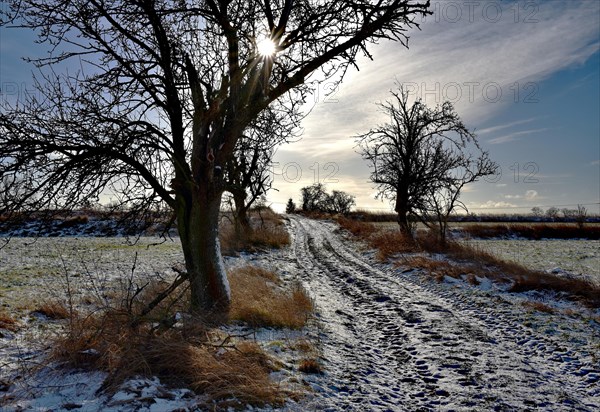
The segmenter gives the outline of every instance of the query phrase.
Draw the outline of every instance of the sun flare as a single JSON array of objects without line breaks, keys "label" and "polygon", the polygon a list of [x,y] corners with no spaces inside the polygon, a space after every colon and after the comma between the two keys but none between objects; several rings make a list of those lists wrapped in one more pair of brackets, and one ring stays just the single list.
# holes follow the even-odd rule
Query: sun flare
[{"label": "sun flare", "polygon": [[274,42],[270,39],[268,38],[264,38],[266,39],[263,39],[257,43],[257,49],[259,54],[263,56],[271,56],[275,54],[276,50],[276,46]]}]

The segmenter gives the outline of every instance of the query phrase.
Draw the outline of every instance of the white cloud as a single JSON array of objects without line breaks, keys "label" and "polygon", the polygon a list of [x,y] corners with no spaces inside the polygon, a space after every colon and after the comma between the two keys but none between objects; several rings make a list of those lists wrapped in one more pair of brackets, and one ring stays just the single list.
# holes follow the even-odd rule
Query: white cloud
[{"label": "white cloud", "polygon": [[517,205],[507,202],[503,201],[497,202],[499,201],[489,200],[487,202],[481,203],[474,205],[471,206],[472,209],[506,209],[513,208],[517,207]]},{"label": "white cloud", "polygon": [[527,190],[525,194],[525,199],[528,201],[538,200],[539,199],[538,192],[534,190]]}]

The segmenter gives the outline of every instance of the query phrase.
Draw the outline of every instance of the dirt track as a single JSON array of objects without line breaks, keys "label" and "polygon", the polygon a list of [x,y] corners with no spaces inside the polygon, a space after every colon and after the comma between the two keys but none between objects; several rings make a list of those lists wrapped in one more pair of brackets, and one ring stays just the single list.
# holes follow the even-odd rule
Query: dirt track
[{"label": "dirt track", "polygon": [[598,357],[568,348],[557,338],[539,333],[523,325],[514,305],[492,296],[484,298],[468,297],[461,291],[431,283],[420,283],[414,275],[375,264],[357,251],[355,246],[341,235],[335,224],[293,216],[288,224],[294,241],[287,262],[300,272],[303,282],[316,301],[326,375],[315,382],[321,385],[315,396],[304,408],[308,410],[386,410],[395,411],[440,410],[594,410],[592,406],[600,404],[600,393]]}]

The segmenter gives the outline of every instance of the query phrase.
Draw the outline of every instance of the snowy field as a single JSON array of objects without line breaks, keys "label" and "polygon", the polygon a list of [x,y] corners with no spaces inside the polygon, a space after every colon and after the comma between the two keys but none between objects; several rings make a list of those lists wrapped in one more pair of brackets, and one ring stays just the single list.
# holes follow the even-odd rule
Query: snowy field
[{"label": "snowy field", "polygon": [[[600,313],[540,292],[513,294],[483,279],[478,287],[452,278],[438,284],[418,270],[375,262],[372,252],[363,252],[332,223],[292,216],[287,224],[293,244],[283,250],[226,259],[227,266],[249,263],[277,271],[285,280],[299,279],[316,303],[316,319],[305,332],[318,342],[324,375],[299,375],[290,367],[284,374],[294,374],[299,385],[310,389],[307,396],[280,409],[291,411],[385,411],[562,410],[595,411],[600,399]],[[33,326],[31,334],[3,332],[0,342],[0,383],[23,374],[22,367],[40,361],[45,346],[34,333],[48,333],[48,325],[28,313],[39,300],[64,295],[67,284],[80,292],[102,293],[132,275],[140,278],[172,276],[171,266],[182,261],[178,239],[156,245],[158,238],[141,238],[135,246],[125,246],[123,238],[15,238],[0,251],[0,304]],[[79,371],[67,374],[47,370],[0,391],[0,395],[15,397],[3,406],[9,410],[64,410],[89,411],[192,411],[197,398],[184,389],[166,388],[154,379],[129,380],[113,398],[95,395],[103,376]],[[553,313],[538,312],[522,306],[525,301],[540,301],[554,309]],[[271,330],[260,330],[256,336],[261,341],[288,339]],[[565,263],[552,264],[567,270]]]},{"label": "snowy field", "polygon": [[468,243],[507,260],[512,260],[534,270],[551,271],[558,273],[564,273],[587,276],[593,279],[596,283],[600,283],[600,240],[533,240],[515,239],[505,240],[487,239],[485,240],[469,240]]}]

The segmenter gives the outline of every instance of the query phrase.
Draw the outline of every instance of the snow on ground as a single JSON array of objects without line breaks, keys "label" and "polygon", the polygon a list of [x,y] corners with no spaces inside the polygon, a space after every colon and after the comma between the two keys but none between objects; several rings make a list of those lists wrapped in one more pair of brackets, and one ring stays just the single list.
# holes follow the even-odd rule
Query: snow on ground
[{"label": "snow on ground", "polygon": [[549,239],[537,240],[515,239],[506,240],[502,239],[468,240],[467,243],[505,259],[514,261],[532,269],[552,272],[564,275],[585,276],[600,284],[600,240],[573,239],[565,240]]},{"label": "snow on ground", "polygon": [[[274,269],[285,279],[300,279],[315,301],[317,308],[316,319],[305,333],[319,343],[324,375],[300,375],[296,378],[309,385],[313,392],[298,403],[290,402],[283,410],[311,411],[368,410],[378,411],[479,410],[565,410],[594,411],[600,402],[600,325],[591,317],[600,315],[539,293],[512,294],[484,279],[478,287],[454,280],[437,284],[416,270],[377,263],[369,252],[359,252],[356,244],[346,238],[333,223],[292,216],[287,224],[294,242],[290,248],[266,254],[248,255],[228,259],[228,266],[247,262]],[[168,410],[188,407],[198,399],[187,391],[164,388],[154,380],[127,381],[120,399],[95,399],[93,393],[101,378],[94,374],[80,375],[76,373],[66,377],[37,375],[19,402],[33,410],[71,406],[76,410]],[[95,250],[78,258],[68,252],[72,246],[67,240],[57,239],[64,243],[57,252],[88,268],[86,256],[91,256],[100,272],[111,278],[131,269],[137,251],[136,271],[165,275],[172,263],[181,258],[177,242],[146,249],[153,240],[147,239],[131,250],[116,245],[123,239],[84,240],[95,242]],[[36,258],[26,258],[25,244],[8,245],[15,248],[0,251],[1,271],[10,273],[11,287],[1,291],[3,300],[30,286],[32,292],[19,292],[31,297],[41,285],[36,270],[61,279],[61,266],[51,266],[60,259],[38,246]],[[37,356],[36,349],[29,347],[23,337],[12,334],[0,339],[0,376],[5,374],[6,364],[18,365],[21,358]],[[535,299],[565,310],[550,314],[525,310],[520,302]],[[275,341],[288,338],[266,330],[260,333]],[[108,259],[120,267],[120,271],[111,271],[105,264]],[[25,264],[29,278],[15,275]]]}]

